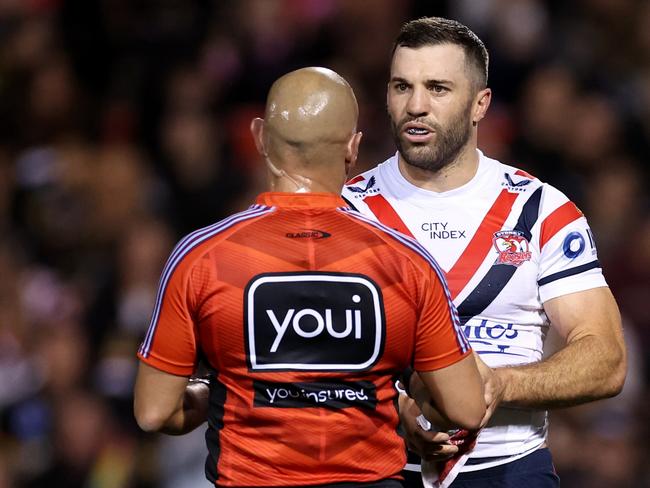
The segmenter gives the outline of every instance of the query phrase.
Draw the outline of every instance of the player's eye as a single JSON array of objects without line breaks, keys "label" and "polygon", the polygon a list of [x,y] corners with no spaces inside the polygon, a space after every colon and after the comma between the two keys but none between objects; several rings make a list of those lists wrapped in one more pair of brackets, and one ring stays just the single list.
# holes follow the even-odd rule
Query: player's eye
[{"label": "player's eye", "polygon": [[401,82],[395,84],[395,90],[399,92],[404,92],[408,90],[408,84],[406,83]]},{"label": "player's eye", "polygon": [[447,88],[441,85],[435,84],[430,88],[433,92],[438,93],[443,93],[447,91]]}]

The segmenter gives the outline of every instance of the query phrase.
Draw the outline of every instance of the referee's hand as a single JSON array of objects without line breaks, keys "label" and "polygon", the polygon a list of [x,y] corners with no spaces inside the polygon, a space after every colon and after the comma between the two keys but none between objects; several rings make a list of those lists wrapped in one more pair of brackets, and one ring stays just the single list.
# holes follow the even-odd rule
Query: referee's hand
[{"label": "referee's hand", "polygon": [[417,417],[422,413],[416,402],[405,394],[401,394],[399,400],[400,419],[405,431],[406,437],[407,447],[424,459],[428,461],[444,461],[455,455],[460,450],[458,446],[450,443],[450,437],[446,432],[431,430],[426,430],[421,427],[417,421]]}]

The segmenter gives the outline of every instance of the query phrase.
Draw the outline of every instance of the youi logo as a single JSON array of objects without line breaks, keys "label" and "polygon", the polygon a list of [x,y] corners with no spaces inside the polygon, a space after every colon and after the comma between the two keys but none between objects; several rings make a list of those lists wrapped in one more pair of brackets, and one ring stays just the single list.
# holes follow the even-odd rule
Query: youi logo
[{"label": "youi logo", "polygon": [[337,273],[286,273],[258,275],[251,280],[246,289],[246,345],[249,368],[253,371],[266,370],[299,370],[350,371],[367,369],[377,362],[382,353],[385,337],[385,324],[381,289],[366,276]]}]

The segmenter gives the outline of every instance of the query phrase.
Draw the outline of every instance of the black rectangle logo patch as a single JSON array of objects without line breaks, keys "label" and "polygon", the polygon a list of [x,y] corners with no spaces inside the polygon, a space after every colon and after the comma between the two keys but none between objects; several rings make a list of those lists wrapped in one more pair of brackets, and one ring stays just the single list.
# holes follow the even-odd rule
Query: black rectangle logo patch
[{"label": "black rectangle logo patch", "polygon": [[370,381],[344,382],[336,380],[307,383],[282,383],[254,381],[253,385],[255,393],[254,402],[254,407],[297,408],[324,407],[337,409],[355,407],[375,410],[377,402],[375,385]]},{"label": "black rectangle logo patch", "polygon": [[381,357],[385,339],[385,324],[381,289],[368,276],[339,273],[313,273],[300,273],[265,274],[254,277],[246,288],[245,309],[246,345],[249,368],[253,371],[303,370],[308,371],[358,371],[370,369]]}]

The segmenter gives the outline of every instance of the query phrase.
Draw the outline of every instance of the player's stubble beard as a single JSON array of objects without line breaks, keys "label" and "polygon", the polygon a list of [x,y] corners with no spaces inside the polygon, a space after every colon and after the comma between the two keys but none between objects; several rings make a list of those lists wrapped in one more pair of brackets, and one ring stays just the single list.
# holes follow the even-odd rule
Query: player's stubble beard
[{"label": "player's stubble beard", "polygon": [[[470,122],[472,103],[471,99],[450,121],[448,125],[444,127],[425,118],[404,117],[397,125],[389,112],[394,140],[399,152],[406,163],[417,168],[436,173],[453,163],[469,140],[471,136],[472,127]],[[435,130],[435,140],[427,144],[414,144],[405,140],[401,128],[407,123],[414,121],[423,123]]]}]

